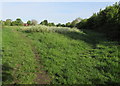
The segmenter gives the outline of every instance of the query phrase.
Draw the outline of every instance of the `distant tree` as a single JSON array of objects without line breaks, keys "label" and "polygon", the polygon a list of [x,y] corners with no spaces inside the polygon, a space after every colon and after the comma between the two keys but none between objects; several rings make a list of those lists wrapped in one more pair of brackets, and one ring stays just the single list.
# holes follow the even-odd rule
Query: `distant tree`
[{"label": "distant tree", "polygon": [[29,19],[27,22],[28,25],[32,25],[32,23]]},{"label": "distant tree", "polygon": [[76,26],[77,28],[81,29],[85,29],[87,26],[87,22],[86,24],[87,20],[88,19],[82,19],[81,22],[77,23]]},{"label": "distant tree", "polygon": [[11,26],[16,26],[16,21],[12,21],[11,24]]},{"label": "distant tree", "polygon": [[10,26],[12,21],[11,19],[6,19],[5,24],[5,25]]},{"label": "distant tree", "polygon": [[5,21],[2,21],[1,19],[2,25],[5,25]]},{"label": "distant tree", "polygon": [[3,21],[1,20],[0,20],[0,21],[1,26]]},{"label": "distant tree", "polygon": [[53,26],[55,26],[55,24],[53,23],[50,24]]},{"label": "distant tree", "polygon": [[48,26],[55,26],[55,24],[53,23],[48,23]]},{"label": "distant tree", "polygon": [[65,27],[65,24],[61,24],[62,27]]},{"label": "distant tree", "polygon": [[23,24],[22,20],[19,18],[18,17],[14,23],[16,23],[17,26],[22,26]]},{"label": "distant tree", "polygon": [[55,26],[60,27],[61,25],[61,23],[59,23]]},{"label": "distant tree", "polygon": [[71,27],[71,23],[69,21],[67,24],[66,22],[66,27]]},{"label": "distant tree", "polygon": [[40,23],[40,24],[44,25],[48,25],[48,21],[46,20],[45,20]]},{"label": "distant tree", "polygon": [[30,22],[32,22],[32,25],[37,25],[38,22],[36,22],[38,21],[34,19]]},{"label": "distant tree", "polygon": [[78,23],[83,19],[79,18],[77,18],[71,22],[71,27],[75,27],[77,23]]},{"label": "distant tree", "polygon": [[2,24],[2,20],[0,20],[0,24]]}]

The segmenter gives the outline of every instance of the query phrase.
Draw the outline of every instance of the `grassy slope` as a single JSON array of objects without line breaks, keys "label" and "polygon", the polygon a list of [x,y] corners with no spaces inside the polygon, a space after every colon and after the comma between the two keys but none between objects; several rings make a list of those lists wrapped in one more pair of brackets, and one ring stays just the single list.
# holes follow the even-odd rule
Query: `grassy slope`
[{"label": "grassy slope", "polygon": [[17,83],[22,84],[27,84],[36,83],[33,81],[36,77],[36,76],[34,72],[36,72],[36,62],[34,57],[34,53],[32,52],[31,47],[26,40],[27,39],[22,38],[18,33],[14,32],[14,30],[12,30],[16,28],[11,29],[11,28],[7,27],[9,28],[5,28],[1,31],[3,31],[3,42],[2,40],[3,44],[2,46],[3,56],[2,60],[3,66],[3,84],[13,84]]},{"label": "grassy slope", "polygon": [[[27,37],[33,40],[33,44],[39,53],[40,59],[40,63],[44,65],[45,70],[53,77],[53,79],[52,83],[69,84],[86,84],[111,83],[116,83],[120,82],[118,77],[119,69],[118,64],[119,60],[118,55],[118,51],[117,46],[119,45],[115,42],[110,42],[105,39],[101,34],[89,31],[84,31],[84,33],[80,32],[74,32],[60,33],[62,34],[50,32],[46,32],[42,31],[44,32],[38,32],[22,33],[27,35]],[[15,80],[19,80],[19,83],[28,83],[33,82],[34,77],[35,79],[35,73],[34,75],[36,64],[33,52],[32,53],[31,47],[26,40],[19,35],[15,32],[8,28],[3,30],[3,51],[4,49],[3,64],[8,68],[4,69],[5,72],[6,73],[11,76],[7,77],[5,73],[4,77],[8,80],[3,81],[5,82],[3,83],[14,83],[18,82]],[[12,78],[9,79],[9,77],[14,77],[12,82]],[[16,65],[20,65],[19,69]],[[5,70],[9,68],[10,70]],[[26,72],[28,73],[26,77]]]},{"label": "grassy slope", "polygon": [[118,76],[119,70],[118,64],[119,60],[118,55],[118,48],[117,50],[118,45],[117,42],[111,42],[106,40],[103,35],[90,31],[83,31],[86,33],[76,32],[69,32],[61,34],[56,33],[42,32],[35,32],[27,33],[29,38],[33,39],[35,44],[34,44],[36,48],[40,54],[41,58],[41,63],[45,66],[45,70],[54,78],[52,83],[73,84],[99,84],[108,83],[119,83],[120,81]]}]

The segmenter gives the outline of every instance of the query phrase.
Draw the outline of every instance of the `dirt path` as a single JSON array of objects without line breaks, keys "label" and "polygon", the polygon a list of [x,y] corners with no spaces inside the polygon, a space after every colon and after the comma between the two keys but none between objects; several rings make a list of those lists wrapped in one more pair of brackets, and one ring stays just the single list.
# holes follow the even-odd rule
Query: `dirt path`
[{"label": "dirt path", "polygon": [[27,37],[26,36],[26,35],[21,32],[19,32],[15,30],[12,31],[16,33],[17,33],[26,40],[26,43],[30,45],[32,50],[34,54],[34,58],[36,59],[37,66],[36,70],[38,71],[34,73],[37,75],[35,76],[37,76],[35,80],[34,81],[38,84],[50,84],[51,80],[49,76],[46,72],[41,69],[45,68],[38,62],[40,62],[40,58],[39,54],[36,49],[35,46],[33,46],[32,40]]},{"label": "dirt path", "polygon": [[39,67],[35,70],[40,71],[36,73],[37,77],[36,76],[35,82],[37,82],[39,84],[50,84],[50,78],[46,72],[41,69],[45,68],[40,64],[39,64],[38,60],[39,62],[40,58],[39,54],[36,50],[34,46],[32,49],[32,50],[34,53],[36,61],[37,61],[38,66]]}]

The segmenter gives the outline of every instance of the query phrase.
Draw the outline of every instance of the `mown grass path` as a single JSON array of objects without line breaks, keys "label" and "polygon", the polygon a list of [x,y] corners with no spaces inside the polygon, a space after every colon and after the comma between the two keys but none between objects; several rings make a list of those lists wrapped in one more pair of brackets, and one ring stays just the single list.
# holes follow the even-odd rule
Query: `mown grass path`
[{"label": "mown grass path", "polygon": [[2,49],[3,53],[3,60],[2,58],[3,62],[3,67],[2,71],[3,69],[2,75],[3,73],[2,79],[3,77],[3,84],[48,84],[50,83],[50,79],[48,75],[43,71],[42,70],[41,68],[43,68],[41,64],[40,66],[39,60],[40,56],[39,57],[37,50],[36,52],[34,45],[33,47],[32,41],[23,34],[17,31],[16,30],[15,28],[11,29],[12,28],[7,28],[3,29],[3,48],[2,46],[3,50]]},{"label": "mown grass path", "polygon": [[15,30],[12,30],[16,33],[20,35],[18,36],[20,36],[26,40],[26,43],[30,45],[32,50],[34,54],[34,58],[36,59],[37,66],[36,70],[38,71],[34,73],[36,74],[35,82],[37,82],[37,84],[49,84],[50,82],[50,78],[45,71],[41,70],[41,69],[45,68],[39,63],[40,59],[40,55],[39,52],[38,52],[33,44],[33,41],[27,37],[26,36],[26,35],[22,33]]}]

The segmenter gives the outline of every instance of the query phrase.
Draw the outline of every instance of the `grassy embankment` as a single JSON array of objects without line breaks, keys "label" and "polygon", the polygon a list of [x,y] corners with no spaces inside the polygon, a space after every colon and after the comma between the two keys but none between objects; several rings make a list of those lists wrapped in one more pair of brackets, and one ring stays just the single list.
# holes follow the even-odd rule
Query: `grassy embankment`
[{"label": "grassy embankment", "polygon": [[[18,31],[14,32],[10,27],[3,29],[3,65],[7,66],[9,70],[4,70],[6,74],[5,75],[5,80],[7,77],[7,80],[3,82],[8,83],[14,82],[19,83],[34,83],[35,76],[36,77],[37,77],[34,72],[36,71],[37,63],[34,57],[34,54],[32,50],[31,46],[26,39],[21,36],[23,33],[28,39],[32,40],[32,46],[34,46],[36,50],[39,54],[40,59],[39,64],[43,64],[44,68],[40,70],[44,70],[53,78],[51,82],[56,84],[60,83],[61,84],[100,84],[119,83],[120,81],[118,76],[119,74],[119,68],[118,64],[119,60],[118,51],[118,47],[119,47],[117,42],[109,41],[105,38],[103,34],[98,33],[87,30],[86,31],[82,30],[80,31],[76,29],[66,28],[49,27],[41,26],[35,27],[23,27],[22,26],[20,30],[13,28]],[[7,76],[6,77],[7,71],[10,76],[8,77]],[[13,79],[9,77],[13,77],[14,81]]]}]

